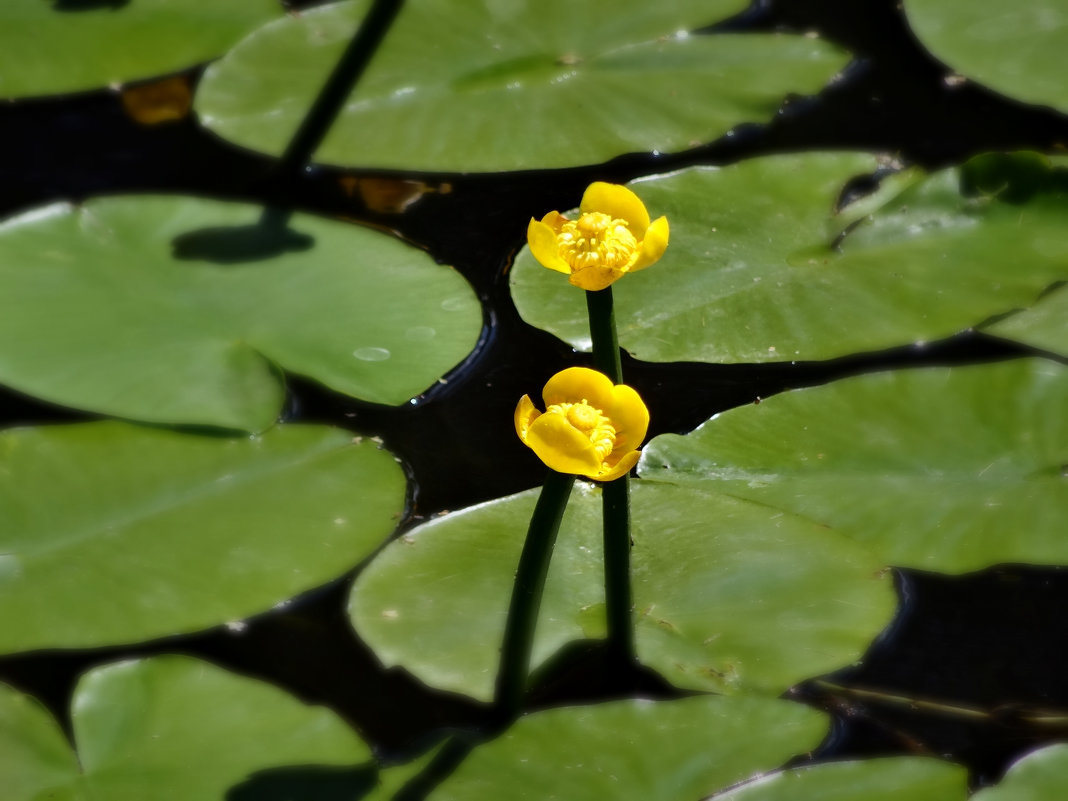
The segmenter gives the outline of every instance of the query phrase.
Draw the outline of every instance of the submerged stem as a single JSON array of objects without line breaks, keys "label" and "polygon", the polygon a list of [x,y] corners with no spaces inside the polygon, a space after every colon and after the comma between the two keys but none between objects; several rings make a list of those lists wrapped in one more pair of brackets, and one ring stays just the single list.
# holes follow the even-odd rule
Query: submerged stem
[{"label": "submerged stem", "polygon": [[[630,577],[630,529],[629,476],[625,475],[615,480],[605,483],[602,488],[604,557],[607,637],[609,650],[616,658],[630,662],[636,661],[633,630],[632,611],[633,604]],[[587,291],[586,296],[593,352],[594,366],[618,384],[623,383],[620,353],[614,319],[614,306],[611,287],[596,291]]]},{"label": "submerged stem", "polygon": [[522,708],[538,614],[551,556],[563,514],[576,476],[550,471],[543,486],[532,516],[516,573],[501,651],[501,661],[496,686],[495,703],[499,711],[508,719],[516,718]]}]

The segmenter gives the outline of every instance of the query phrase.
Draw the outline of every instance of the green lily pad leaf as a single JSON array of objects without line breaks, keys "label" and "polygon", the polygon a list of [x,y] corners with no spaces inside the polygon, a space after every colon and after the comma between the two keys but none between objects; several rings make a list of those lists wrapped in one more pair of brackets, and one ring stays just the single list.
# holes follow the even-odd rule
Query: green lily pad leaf
[{"label": "green lily pad leaf", "polygon": [[1013,315],[985,328],[984,331],[995,336],[1015,341],[1059,355],[1068,357],[1068,288],[1060,288],[1039,300],[1035,305],[1028,309]]},{"label": "green lily pad leaf", "polygon": [[112,664],[93,670],[79,681],[72,704],[75,755],[55,720],[32,698],[0,684],[0,785],[5,788],[5,801],[38,801],[42,799],[130,801],[200,801],[225,798],[227,790],[254,771],[277,765],[350,766],[371,761],[370,749],[330,710],[307,706],[270,685],[233,675],[205,662],[187,657],[167,656]]},{"label": "green lily pad leaf", "polygon": [[1068,775],[1068,744],[1062,743],[1043,748],[1029,753],[1013,764],[999,783],[992,787],[980,790],[972,796],[973,801],[1049,801],[1063,797]]},{"label": "green lily pad leaf", "polygon": [[[696,0],[649,3],[638,0],[588,0],[578,5],[564,0],[492,0],[458,3],[447,0],[426,0],[403,9],[316,156],[317,161],[364,166],[439,171],[491,171],[567,167],[601,162],[629,152],[678,151],[714,139],[741,122],[770,119],[787,93],[812,93],[822,87],[847,61],[847,55],[827,43],[805,37],[781,35],[686,36],[684,32],[713,23],[746,8],[741,0]],[[204,125],[244,147],[280,154],[369,6],[368,2],[340,3],[263,26],[208,69],[197,91],[196,108]]]},{"label": "green lily pad leaf", "polygon": [[891,619],[896,603],[889,576],[881,561],[836,534],[760,505],[738,504],[721,494],[671,486],[648,487],[635,493],[636,538],[643,536],[645,547],[635,551],[632,568],[637,619],[637,649],[642,662],[654,668],[678,686],[727,692],[748,691],[782,692],[799,681],[855,661]]},{"label": "green lily pad leaf", "polygon": [[[869,553],[839,535],[777,510],[690,488],[639,481],[633,489],[633,569],[638,657],[680,686],[706,690],[781,692],[798,681],[853,661],[889,620],[895,604],[888,577]],[[491,699],[514,572],[537,491],[530,491],[433,519],[387,546],[356,580],[349,603],[353,625],[385,665],[401,665],[428,684],[486,700]],[[533,663],[540,664],[567,641],[604,636],[600,491],[580,482],[568,505],[550,568],[534,646]]]},{"label": "green lily pad leaf", "polygon": [[0,434],[0,552],[0,653],[44,648],[100,646],[186,632],[246,617],[336,577],[371,553],[393,529],[405,503],[405,477],[393,457],[370,442],[353,443],[351,434],[322,426],[282,426],[255,438],[228,439],[104,422],[11,430]]},{"label": "green lily pad leaf", "polygon": [[1064,536],[1064,522],[1068,517],[1068,494],[1064,467],[1068,462],[1068,368],[1044,360],[1020,360],[992,365],[895,371],[846,379],[822,387],[789,392],[717,415],[687,436],[658,436],[645,448],[639,467],[642,475],[744,498],[825,524],[871,548],[889,564],[957,574],[1004,562],[1068,564],[1068,541]]},{"label": "green lily pad leaf", "polygon": [[176,71],[216,57],[252,28],[281,15],[279,0],[217,0],[211,3],[194,0],[6,0],[0,6],[0,97],[59,94],[87,90]]},{"label": "green lily pad leaf", "polygon": [[[754,362],[824,359],[946,337],[1001,313],[1028,306],[1051,284],[1068,277],[1068,235],[1062,222],[1068,210],[1066,170],[1045,162],[1042,168],[1050,178],[1029,197],[972,186],[972,171],[966,167],[944,170],[918,182],[914,174],[893,184],[900,192],[880,195],[881,207],[872,211],[870,201],[861,201],[865,216],[838,241],[845,224],[857,218],[850,206],[835,216],[835,200],[850,177],[873,170],[874,159],[860,154],[804,154],[758,158],[722,168],[698,168],[633,184],[653,216],[667,215],[673,232],[663,260],[614,284],[619,343],[637,358],[653,361]],[[524,247],[511,273],[513,296],[522,318],[582,349],[591,349],[584,297],[564,277],[539,265]],[[1009,158],[1007,172],[1025,169]]]},{"label": "green lily pad leaf", "polygon": [[6,344],[0,357],[0,382],[46,400],[78,408],[153,422],[203,424],[259,431],[273,423],[281,408],[285,388],[273,365],[313,378],[333,389],[377,403],[398,404],[419,393],[471,352],[481,331],[481,309],[469,285],[455,272],[390,236],[362,227],[296,214],[289,229],[280,232],[256,227],[260,209],[246,205],[177,197],[124,197],[93,201],[78,207],[55,205],[15,218],[0,226],[0,337]]},{"label": "green lily pad leaf", "polygon": [[672,701],[655,702],[632,700],[589,706],[556,709],[524,716],[499,738],[476,749],[430,797],[431,801],[496,801],[500,799],[612,799],[616,801],[673,801],[702,798],[712,792],[777,766],[796,754],[813,749],[826,733],[826,717],[813,710],[776,699],[728,697],[699,697]]},{"label": "green lily pad leaf", "polygon": [[816,764],[771,774],[712,797],[707,801],[905,801],[964,801],[968,796],[966,769],[959,766],[931,758],[899,757]]},{"label": "green lily pad leaf", "polygon": [[959,73],[998,92],[1026,103],[1050,106],[1062,112],[1068,111],[1068,87],[1064,86],[1063,76],[1068,69],[1068,14],[1062,0],[1034,0],[1015,6],[969,2],[965,0],[906,0],[904,7],[910,26],[923,45],[944,63]]}]

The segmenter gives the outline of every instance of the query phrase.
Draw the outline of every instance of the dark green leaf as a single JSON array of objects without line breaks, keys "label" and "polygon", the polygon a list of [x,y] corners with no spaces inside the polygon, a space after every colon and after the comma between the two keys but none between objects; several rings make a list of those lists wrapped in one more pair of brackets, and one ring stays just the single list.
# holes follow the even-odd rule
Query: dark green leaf
[{"label": "dark green leaf", "polygon": [[0,652],[124,643],[197,629],[244,618],[336,577],[372,552],[393,529],[404,505],[405,479],[393,457],[370,442],[355,444],[345,431],[309,426],[282,426],[257,437],[233,439],[184,434],[117,423],[94,423],[44,428],[15,429],[0,434],[0,638]]},{"label": "dark green leaf", "polygon": [[1026,755],[1013,764],[999,783],[992,787],[981,790],[972,797],[973,801],[1054,801],[1062,797],[1068,782],[1068,744],[1060,743],[1036,750]]},{"label": "dark green leaf", "polygon": [[0,226],[0,338],[6,343],[0,362],[0,382],[55,403],[152,422],[202,424],[259,430],[273,423],[282,405],[283,385],[271,363],[367,401],[397,405],[422,391],[469,353],[481,332],[481,312],[470,286],[455,272],[392,237],[365,228],[297,214],[286,231],[257,227],[259,209],[246,205],[177,197],[126,197],[93,201],[78,207],[55,205],[23,215]]},{"label": "dark green leaf", "polygon": [[[633,492],[633,569],[639,657],[680,686],[714,690],[781,692],[798,681],[854,660],[890,617],[895,603],[888,578],[870,555],[840,536],[781,511],[693,489],[639,481]],[[354,626],[386,665],[400,664],[430,685],[486,699],[491,698],[512,579],[536,494],[527,492],[434,519],[389,545],[358,577],[349,605]],[[570,501],[550,568],[535,644],[534,663],[540,663],[567,641],[604,635],[599,491],[580,483]]]},{"label": "dark green leaf", "polygon": [[281,14],[278,0],[140,0],[4,0],[0,5],[0,97],[65,93],[86,90],[175,71],[218,56],[248,30]]},{"label": "dark green leaf", "polygon": [[929,758],[898,757],[816,764],[764,776],[714,797],[707,801],[963,801],[967,796],[967,771],[959,766]]},{"label": "dark green leaf", "polygon": [[[449,0],[425,0],[405,6],[316,157],[319,161],[366,166],[443,171],[485,171],[561,167],[601,162],[630,151],[679,151],[715,139],[740,122],[770,119],[787,93],[812,93],[846,63],[845,55],[828,44],[805,37],[781,35],[688,36],[684,33],[745,9],[741,0],[674,0],[652,3],[635,0],[500,0],[460,3]],[[209,69],[198,91],[197,109],[204,124],[240,145],[276,154],[282,151],[369,3],[339,3],[262,27]]]},{"label": "dark green leaf", "polygon": [[1032,0],[1019,4],[999,4],[979,3],[972,0],[906,0],[904,6],[910,26],[920,40],[936,57],[961,74],[1009,97],[1028,103],[1050,106],[1062,112],[1068,111],[1068,92],[1063,77],[1068,68],[1068,17],[1062,0]]},{"label": "dark green leaf", "polygon": [[779,699],[702,697],[665,702],[629,701],[545,711],[522,718],[501,737],[475,750],[429,799],[433,801],[478,801],[564,799],[611,799],[615,801],[675,801],[700,798],[761,771],[776,767],[792,756],[816,747],[826,730],[825,718],[817,712]]},{"label": "dark green leaf", "polygon": [[984,331],[995,336],[1016,341],[1061,356],[1068,357],[1068,288],[1059,288],[1041,299],[1033,306],[984,328]]},{"label": "dark green leaf", "polygon": [[817,521],[858,540],[890,564],[958,574],[1003,562],[1068,564],[1068,541],[1064,536],[1064,522],[1068,517],[1068,487],[1063,470],[1068,461],[1068,369],[1049,361],[1023,360],[992,365],[885,372],[843,380],[823,387],[793,391],[718,415],[687,436],[659,436],[646,447],[639,467],[642,475],[744,498]]},{"label": "dark green leaf", "polygon": [[[1068,210],[1068,170],[1042,161],[1042,180],[1037,180],[1033,160],[1004,160],[1001,177],[1014,177],[1010,192],[960,192],[960,169],[944,170],[921,181],[913,172],[893,182],[889,190],[835,215],[835,201],[850,177],[872,170],[875,160],[857,154],[807,154],[759,158],[718,169],[695,169],[632,184],[654,217],[667,215],[673,237],[663,260],[614,284],[620,344],[638,358],[653,361],[758,362],[817,360],[947,337],[997,314],[1030,305],[1049,285],[1068,277],[1068,234],[1063,223]],[[544,268],[524,248],[511,274],[516,306],[524,319],[582,349],[590,349],[584,297],[559,274]]]},{"label": "dark green leaf", "polygon": [[233,675],[207,663],[186,657],[167,656],[112,664],[92,671],[80,680],[72,705],[76,755],[71,752],[57,723],[32,699],[0,684],[0,781],[6,801],[41,801],[46,798],[67,801],[202,801],[225,798],[227,791],[255,771],[279,765],[349,766],[371,761],[370,749],[338,718],[326,709],[309,707],[267,685]]}]

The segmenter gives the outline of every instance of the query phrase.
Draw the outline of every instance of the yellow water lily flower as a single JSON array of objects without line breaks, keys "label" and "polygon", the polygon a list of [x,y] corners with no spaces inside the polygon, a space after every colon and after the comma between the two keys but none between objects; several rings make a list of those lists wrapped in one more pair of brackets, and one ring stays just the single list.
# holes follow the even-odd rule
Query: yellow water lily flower
[{"label": "yellow water lily flower", "polygon": [[538,221],[532,218],[528,226],[528,243],[534,257],[545,267],[569,275],[570,283],[586,290],[600,290],[606,288],[625,274],[645,268],[659,260],[668,246],[669,228],[666,217],[661,217],[651,223],[648,212],[640,199],[627,187],[597,181],[587,188],[580,205],[580,215],[577,220],[570,220],[554,210]]},{"label": "yellow water lily flower", "polygon": [[546,384],[542,393],[546,409],[544,413],[538,410],[528,396],[523,396],[515,411],[514,420],[518,436],[549,467],[557,472],[582,475],[600,481],[610,481],[627,473],[638,461],[640,453],[637,449],[646,435],[649,421],[648,410],[636,391],[627,385],[616,385],[604,374],[588,368],[572,367],[555,374]]}]

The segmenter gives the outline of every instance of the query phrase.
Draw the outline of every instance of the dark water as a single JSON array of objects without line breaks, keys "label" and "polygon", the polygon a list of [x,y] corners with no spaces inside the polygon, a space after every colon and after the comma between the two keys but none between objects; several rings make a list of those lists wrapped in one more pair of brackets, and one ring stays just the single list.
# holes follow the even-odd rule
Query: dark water
[{"label": "dark water", "polygon": [[[933,168],[988,150],[1052,149],[1068,143],[1067,118],[1007,101],[968,83],[947,82],[948,71],[917,46],[894,3],[887,0],[770,0],[725,26],[733,29],[818,31],[857,54],[844,79],[815,98],[791,100],[769,125],[745,125],[718,142],[677,156],[627,156],[594,168],[481,176],[351,173],[318,167],[288,178],[272,169],[271,161],[229,146],[200,130],[192,117],[148,128],[129,120],[117,95],[106,91],[0,104],[0,216],[52,201],[138,191],[173,192],[242,199],[353,218],[394,229],[466,275],[483,301],[487,325],[482,345],[469,360],[415,404],[392,408],[363,403],[292,377],[286,417],[335,425],[378,436],[403,459],[413,484],[407,527],[442,509],[455,509],[540,484],[543,472],[511,433],[511,421],[485,411],[530,391],[563,365],[584,362],[568,346],[520,321],[508,293],[506,272],[532,214],[573,206],[591,179],[618,181],[698,163],[723,164],[763,154],[810,149],[876,149]],[[1031,712],[1068,707],[1068,571],[1004,565],[958,579],[902,570],[897,573],[900,614],[858,667],[796,689],[794,696],[834,713],[837,726],[822,756],[914,753],[944,756],[969,765],[978,784],[996,777],[1012,757],[1042,742],[1067,737],[1068,732],[1028,723]],[[93,665],[133,655],[180,651],[274,682],[305,699],[327,704],[354,724],[385,757],[400,758],[439,726],[475,726],[486,720],[486,708],[461,698],[430,691],[400,671],[383,671],[349,628],[343,607],[351,575],[251,621],[243,632],[223,629],[132,647],[0,657],[0,679],[40,696],[63,721],[76,676]],[[748,365],[646,364],[625,358],[624,373],[650,404],[653,422],[650,434],[687,431],[718,411],[779,392],[890,366],[975,363],[1019,356],[1028,350],[968,333],[940,343],[819,363]],[[594,648],[563,660],[538,697],[538,703],[670,691],[645,674],[619,676],[608,686]],[[89,418],[0,389],[0,421],[13,424]],[[394,195],[377,191],[367,203],[351,190],[353,177],[372,189],[404,190],[391,180],[422,182],[435,190],[400,214]],[[865,695],[870,687],[930,705]]]}]

